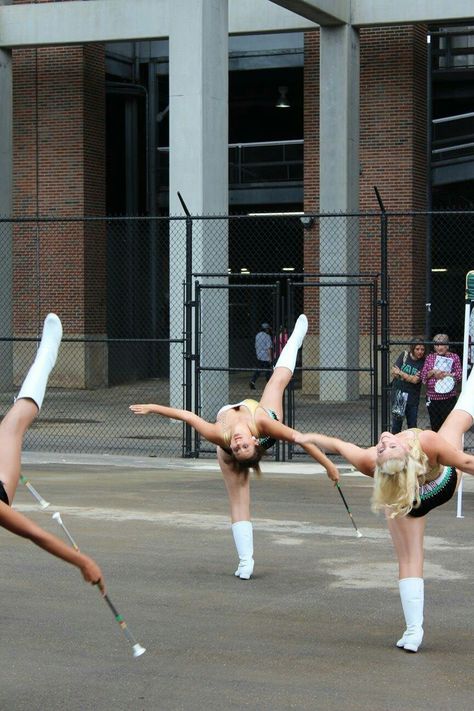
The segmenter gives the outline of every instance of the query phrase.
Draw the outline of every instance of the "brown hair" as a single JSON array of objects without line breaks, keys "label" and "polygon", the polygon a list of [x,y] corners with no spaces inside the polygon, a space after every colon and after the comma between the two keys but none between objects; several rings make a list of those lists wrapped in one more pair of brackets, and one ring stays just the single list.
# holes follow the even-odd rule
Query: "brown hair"
[{"label": "brown hair", "polygon": [[423,337],[419,336],[415,336],[410,342],[409,348],[409,352],[412,357],[414,357],[414,352],[415,348],[419,345],[422,345],[424,348],[424,358],[426,355],[426,345]]},{"label": "brown hair", "polygon": [[262,473],[260,466],[260,462],[263,456],[266,452],[265,448],[260,445],[261,444],[256,443],[255,448],[255,452],[253,457],[248,459],[242,460],[237,459],[231,449],[227,450],[232,457],[240,473],[249,473],[250,469],[252,469],[257,477],[260,477]]}]

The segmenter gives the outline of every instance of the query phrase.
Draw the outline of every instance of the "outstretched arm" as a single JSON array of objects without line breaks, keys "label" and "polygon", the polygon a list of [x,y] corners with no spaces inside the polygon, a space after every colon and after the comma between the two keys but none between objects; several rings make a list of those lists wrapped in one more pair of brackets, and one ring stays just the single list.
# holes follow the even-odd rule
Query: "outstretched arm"
[{"label": "outstretched arm", "polygon": [[220,427],[217,423],[210,423],[197,415],[187,410],[155,404],[135,404],[128,407],[132,412],[138,415],[157,414],[172,419],[180,420],[190,425],[207,440],[215,444],[220,445],[224,444],[221,432]]},{"label": "outstretched arm", "polygon": [[320,464],[325,467],[328,476],[333,482],[338,482],[340,478],[339,473],[337,468],[334,464],[315,444],[311,443],[305,443],[300,445],[308,454]]},{"label": "outstretched arm", "polygon": [[105,588],[102,573],[100,568],[93,559],[75,550],[55,536],[47,532],[30,520],[4,503],[0,501],[0,525],[11,532],[29,540],[53,555],[79,568],[86,582],[99,585],[101,591],[105,593]]},{"label": "outstretched arm", "polygon": [[300,444],[310,456],[320,464],[325,467],[328,477],[335,482],[339,481],[339,474],[337,468],[334,464],[319,448],[315,443],[311,442],[300,443],[296,438],[304,436],[299,432],[277,421],[267,417],[264,421],[263,429],[265,434],[269,435],[273,438],[294,443]]},{"label": "outstretched arm", "polygon": [[312,444],[330,453],[339,454],[362,473],[372,477],[374,473],[376,454],[375,446],[367,449],[361,448],[356,445],[337,438],[328,436],[318,433],[298,433],[295,442],[304,448],[307,444]]},{"label": "outstretched arm", "polygon": [[451,444],[449,452],[447,449],[440,453],[438,460],[443,466],[452,466],[462,472],[474,475],[474,456],[456,449]]},{"label": "outstretched arm", "polygon": [[420,442],[424,451],[431,462],[435,461],[440,465],[454,467],[462,472],[474,475],[474,456],[459,449],[452,444],[439,433],[426,430],[420,434]]}]

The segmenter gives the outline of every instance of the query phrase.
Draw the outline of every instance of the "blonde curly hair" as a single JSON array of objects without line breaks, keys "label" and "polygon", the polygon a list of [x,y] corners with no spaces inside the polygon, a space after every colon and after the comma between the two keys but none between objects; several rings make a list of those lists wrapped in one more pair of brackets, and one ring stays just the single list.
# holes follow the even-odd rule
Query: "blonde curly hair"
[{"label": "blonde curly hair", "polygon": [[383,508],[388,508],[390,512],[388,517],[393,518],[406,515],[413,509],[419,508],[421,502],[419,490],[425,480],[425,476],[428,466],[428,458],[416,441],[404,457],[397,456],[376,464],[374,475],[374,487],[372,497],[372,510],[376,512]]}]

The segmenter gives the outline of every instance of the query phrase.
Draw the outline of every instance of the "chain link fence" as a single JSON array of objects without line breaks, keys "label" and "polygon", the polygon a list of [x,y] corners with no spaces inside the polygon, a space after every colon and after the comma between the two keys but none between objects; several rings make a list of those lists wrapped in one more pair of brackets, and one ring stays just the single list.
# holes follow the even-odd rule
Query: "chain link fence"
[{"label": "chain link fence", "polygon": [[[0,347],[1,351],[0,398],[3,413],[9,407],[34,356],[43,320],[48,311],[56,311],[64,324],[64,339],[40,417],[27,435],[25,445],[32,450],[163,456],[196,456],[214,451],[177,422],[157,417],[140,418],[128,412],[130,403],[155,402],[190,408],[211,420],[223,404],[261,395],[266,373],[258,375],[255,392],[248,385],[256,368],[255,337],[262,323],[270,323],[276,358],[283,328],[290,330],[299,313],[306,312],[311,325],[285,403],[285,422],[303,431],[318,430],[369,446],[389,420],[388,400],[391,365],[413,336],[422,335],[429,342],[435,333],[446,332],[461,357],[464,322],[465,276],[474,264],[472,238],[473,212],[443,213],[378,213],[359,215],[253,215],[222,217],[0,220]],[[275,446],[273,456],[283,459],[300,455],[289,446]],[[428,426],[425,410],[420,406],[419,426]]]}]

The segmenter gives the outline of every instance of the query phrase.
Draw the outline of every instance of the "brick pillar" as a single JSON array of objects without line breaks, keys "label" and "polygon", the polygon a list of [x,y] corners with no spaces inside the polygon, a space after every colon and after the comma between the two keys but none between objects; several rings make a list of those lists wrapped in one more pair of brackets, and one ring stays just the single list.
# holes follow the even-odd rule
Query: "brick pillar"
[{"label": "brick pillar", "polygon": [[[304,50],[304,213],[315,214],[319,213],[319,118],[320,114],[319,101],[320,67],[320,38],[319,31],[305,32]],[[304,309],[309,321],[309,331],[305,340],[308,344],[307,352],[311,352],[313,361],[309,366],[319,361],[319,314],[320,310],[319,295],[319,289],[310,288],[304,290]],[[304,269],[306,273],[319,273],[319,224],[317,220],[311,227],[304,230]],[[310,372],[304,374],[303,385],[303,392],[319,392],[319,374]]]},{"label": "brick pillar", "polygon": [[[13,210],[16,217],[80,218],[105,215],[105,53],[102,45],[89,45],[18,50],[13,51],[13,163],[14,167]],[[104,337],[106,330],[106,235],[104,222],[33,222],[15,226],[13,248],[14,334],[20,337],[37,336],[46,312],[55,311],[62,318],[65,338]],[[52,385],[82,387],[98,387],[107,383],[107,360],[105,343],[63,343],[59,361],[52,378]],[[31,344],[19,344],[16,361],[19,378],[34,349]]]},{"label": "brick pillar", "polygon": [[[387,211],[412,211],[426,209],[427,160],[426,155],[426,32],[423,26],[402,26],[398,27],[362,29],[361,34],[361,210],[377,210],[373,185],[378,186]],[[406,338],[424,331],[424,302],[426,225],[423,217],[409,218],[392,218],[389,222],[389,264],[391,308],[390,321],[392,336]],[[361,269],[369,271],[380,269],[380,244],[372,228],[368,231],[361,230]]]}]

